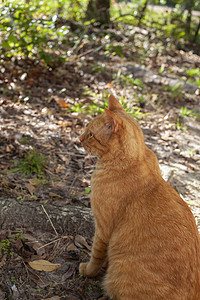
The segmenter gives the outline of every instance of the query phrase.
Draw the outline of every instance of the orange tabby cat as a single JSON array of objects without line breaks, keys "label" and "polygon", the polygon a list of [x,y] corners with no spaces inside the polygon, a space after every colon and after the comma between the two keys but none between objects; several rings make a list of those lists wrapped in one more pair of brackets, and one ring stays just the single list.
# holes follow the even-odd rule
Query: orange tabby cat
[{"label": "orange tabby cat", "polygon": [[177,193],[161,176],[157,159],[154,153],[145,145],[142,130],[134,119],[128,115],[112,94],[109,99],[109,109],[105,109],[104,113],[91,121],[80,139],[84,147],[89,153],[98,157],[98,161],[91,182],[91,205],[95,220],[95,233],[90,262],[80,264],[80,273],[88,277],[97,275],[106,260],[108,265],[104,283],[104,287],[107,294],[111,299],[124,300],[200,300],[200,244],[198,232],[193,215],[186,204]]}]

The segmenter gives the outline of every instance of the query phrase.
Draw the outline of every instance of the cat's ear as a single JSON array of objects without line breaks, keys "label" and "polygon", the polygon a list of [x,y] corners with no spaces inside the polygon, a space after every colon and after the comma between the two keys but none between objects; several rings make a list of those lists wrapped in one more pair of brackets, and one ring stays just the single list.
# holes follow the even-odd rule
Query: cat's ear
[{"label": "cat's ear", "polygon": [[123,122],[122,119],[113,112],[105,107],[105,111],[104,109],[106,116],[106,125],[108,132],[113,133],[113,132],[117,132],[118,131],[120,124],[121,126]]},{"label": "cat's ear", "polygon": [[110,110],[112,111],[116,109],[123,109],[122,105],[118,102],[116,98],[111,94],[109,97],[109,108],[108,106],[109,110]]}]

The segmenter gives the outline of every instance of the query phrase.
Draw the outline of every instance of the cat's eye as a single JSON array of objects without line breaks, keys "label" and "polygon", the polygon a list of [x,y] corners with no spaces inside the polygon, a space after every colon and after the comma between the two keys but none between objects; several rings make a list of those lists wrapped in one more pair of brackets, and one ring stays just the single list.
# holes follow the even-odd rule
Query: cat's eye
[{"label": "cat's eye", "polygon": [[91,131],[89,134],[90,139],[91,138],[93,137],[93,133]]}]

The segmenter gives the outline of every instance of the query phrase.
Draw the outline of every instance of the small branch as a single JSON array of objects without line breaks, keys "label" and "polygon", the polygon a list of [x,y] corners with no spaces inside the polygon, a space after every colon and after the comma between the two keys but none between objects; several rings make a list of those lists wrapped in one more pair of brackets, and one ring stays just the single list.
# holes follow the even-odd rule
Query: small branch
[{"label": "small branch", "polygon": [[81,57],[91,53],[96,52],[102,49],[103,47],[104,46],[100,46],[95,49],[90,49],[76,56]]},{"label": "small branch", "polygon": [[50,222],[50,223],[56,234],[57,237],[58,235],[58,234],[50,218],[43,205],[42,204],[42,208],[47,216]]},{"label": "small branch", "polygon": [[76,175],[73,180],[68,190],[67,195],[69,195],[77,178],[78,178],[78,175]]}]

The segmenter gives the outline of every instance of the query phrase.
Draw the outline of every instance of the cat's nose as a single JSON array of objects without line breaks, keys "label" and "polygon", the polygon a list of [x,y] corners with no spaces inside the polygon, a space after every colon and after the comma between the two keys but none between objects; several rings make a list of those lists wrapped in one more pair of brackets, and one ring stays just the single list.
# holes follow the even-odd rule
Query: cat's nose
[{"label": "cat's nose", "polygon": [[80,142],[82,143],[84,139],[83,135],[82,134],[79,138]]}]

